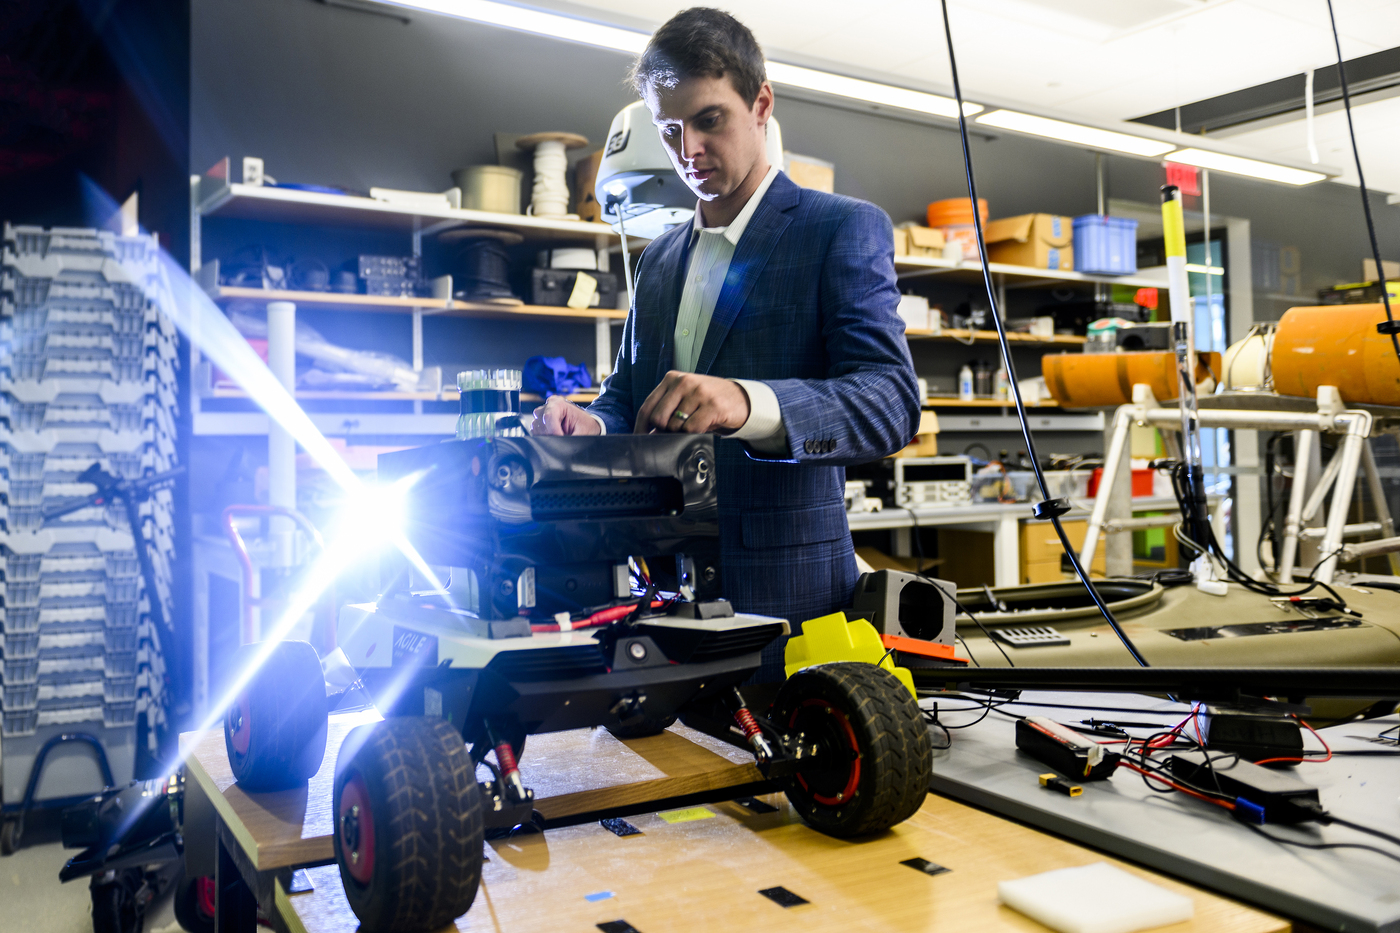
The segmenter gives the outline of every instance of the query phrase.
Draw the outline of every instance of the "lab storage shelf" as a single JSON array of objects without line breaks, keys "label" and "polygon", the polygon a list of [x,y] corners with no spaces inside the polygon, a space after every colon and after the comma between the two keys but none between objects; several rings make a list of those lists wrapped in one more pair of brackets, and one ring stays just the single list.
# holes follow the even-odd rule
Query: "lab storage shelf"
[{"label": "lab storage shelf", "polygon": [[365,197],[232,183],[206,174],[200,178],[195,209],[200,216],[322,226],[351,225],[430,235],[459,226],[480,225],[510,229],[532,240],[613,245],[620,240],[607,224],[470,210],[412,207]]},{"label": "lab storage shelf", "polygon": [[[1165,276],[1137,275],[1096,275],[1068,270],[1052,270],[993,262],[988,264],[988,272],[1005,279],[1007,287],[1030,287],[1036,285],[1063,283],[1089,283],[1112,284],[1140,287],[1167,287]],[[973,281],[982,279],[981,263],[976,261],[958,261],[934,257],[895,256],[895,271],[901,279],[906,279],[930,276],[944,276],[962,281]]]},{"label": "lab storage shelf", "polygon": [[289,301],[300,307],[313,307],[326,310],[410,314],[417,310],[427,314],[501,320],[534,321],[550,320],[563,321],[595,320],[602,317],[611,320],[625,320],[626,311],[619,309],[575,309],[565,307],[476,303],[443,298],[375,296],[369,295],[224,286],[214,286],[205,290],[216,303],[237,300],[268,302]]}]

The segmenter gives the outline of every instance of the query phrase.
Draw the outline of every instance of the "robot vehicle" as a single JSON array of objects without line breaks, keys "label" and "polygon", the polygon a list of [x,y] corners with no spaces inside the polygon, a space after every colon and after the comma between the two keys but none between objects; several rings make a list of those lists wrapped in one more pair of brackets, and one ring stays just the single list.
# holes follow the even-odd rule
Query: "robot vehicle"
[{"label": "robot vehicle", "polygon": [[[805,667],[772,691],[742,686],[759,667],[763,649],[790,632],[787,621],[736,612],[722,597],[714,439],[704,435],[589,437],[502,437],[462,440],[380,455],[380,482],[402,486],[405,536],[426,563],[451,575],[422,590],[407,559],[396,556],[381,569],[388,584],[377,603],[345,606],[338,617],[336,650],[385,719],[350,732],[338,754],[334,783],[334,850],[348,899],[365,932],[435,930],[469,910],[480,884],[484,833],[530,824],[535,813],[519,762],[529,734],[602,726],[622,739],[656,734],[677,720],[749,751],[811,827],[840,838],[879,832],[910,817],[922,804],[932,775],[929,736],[912,694],[890,671],[871,663],[841,662]],[[277,790],[306,782],[323,763],[330,696],[316,650],[304,641],[277,644],[226,714],[225,737],[233,773],[248,790]],[[863,578],[857,592],[904,650],[922,636],[951,657],[952,610],[933,585],[909,579],[894,587]],[[914,618],[931,620],[933,631],[921,631]]]}]

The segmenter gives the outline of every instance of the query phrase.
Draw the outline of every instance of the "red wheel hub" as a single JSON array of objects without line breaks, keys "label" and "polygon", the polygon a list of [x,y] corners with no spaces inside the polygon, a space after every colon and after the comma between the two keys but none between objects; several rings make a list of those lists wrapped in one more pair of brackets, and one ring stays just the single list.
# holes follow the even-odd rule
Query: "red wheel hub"
[{"label": "red wheel hub", "polygon": [[861,774],[861,762],[857,738],[847,717],[830,702],[817,698],[810,698],[799,703],[793,710],[789,718],[788,727],[794,730],[800,717],[805,713],[807,722],[825,720],[830,732],[837,738],[836,746],[826,748],[827,753],[833,755],[849,752],[850,757],[844,786],[834,794],[822,794],[812,789],[800,770],[797,775],[797,779],[802,788],[811,794],[813,801],[824,806],[839,806],[848,802],[854,797],[859,785]]},{"label": "red wheel hub", "polygon": [[216,913],[215,888],[215,879],[211,876],[203,876],[195,879],[196,907],[202,916],[213,919]]},{"label": "red wheel hub", "polygon": [[243,692],[227,712],[227,718],[229,733],[234,751],[240,755],[246,755],[250,747],[251,731],[250,698],[247,692]]},{"label": "red wheel hub", "polygon": [[337,824],[343,865],[353,879],[362,884],[368,884],[373,876],[375,845],[374,825],[369,796],[363,776],[356,770],[343,786]]}]

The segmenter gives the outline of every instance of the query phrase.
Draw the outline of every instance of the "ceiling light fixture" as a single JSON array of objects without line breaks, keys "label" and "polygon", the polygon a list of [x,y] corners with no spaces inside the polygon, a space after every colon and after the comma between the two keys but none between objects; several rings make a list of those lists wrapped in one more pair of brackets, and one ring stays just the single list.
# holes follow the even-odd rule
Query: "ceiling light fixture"
[{"label": "ceiling light fixture", "polygon": [[1202,264],[1187,263],[1185,266],[1186,272],[1203,274],[1208,273],[1214,276],[1223,276],[1225,271],[1223,267],[1209,266]]},{"label": "ceiling light fixture", "polygon": [[1256,160],[1195,148],[1187,148],[1169,154],[1164,157],[1166,161],[1188,164],[1214,170],[1297,186],[1305,185],[1324,180],[1329,176],[1319,172],[1303,170]]},{"label": "ceiling light fixture", "polygon": [[[632,54],[641,53],[649,38],[648,34],[557,14],[489,0],[387,0],[394,5]],[[767,61],[769,80],[779,84],[911,111],[955,119],[957,115],[956,101],[948,97],[789,64]],[[984,110],[979,104],[964,103],[964,113],[970,116]]]},{"label": "ceiling light fixture", "polygon": [[396,6],[449,16],[568,41],[634,54],[641,52],[649,38],[648,34],[567,16],[490,0],[385,0]]},{"label": "ceiling light fixture", "polygon": [[1173,144],[1151,139],[1003,109],[999,109],[978,117],[976,123],[1056,140],[1145,157],[1159,156],[1174,148]]},{"label": "ceiling light fixture", "polygon": [[[789,64],[767,61],[766,66],[769,79],[774,83],[821,92],[826,94],[954,119],[958,116],[957,105],[954,99],[938,95]],[[964,102],[963,113],[969,116],[979,113],[984,109],[981,105]]]}]

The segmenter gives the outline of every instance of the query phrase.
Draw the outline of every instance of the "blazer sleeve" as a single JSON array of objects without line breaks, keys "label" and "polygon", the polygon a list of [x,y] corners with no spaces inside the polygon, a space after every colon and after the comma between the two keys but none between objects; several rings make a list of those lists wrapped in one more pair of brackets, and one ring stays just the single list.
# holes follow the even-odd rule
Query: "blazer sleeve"
[{"label": "blazer sleeve", "polygon": [[[859,202],[843,220],[831,240],[821,273],[821,312],[829,371],[826,379],[765,380],[777,396],[793,459],[835,466],[857,465],[886,457],[905,447],[917,432],[921,404],[903,322],[897,313],[899,297],[894,268],[892,224],[885,213],[873,205]],[[762,460],[762,454],[751,451],[750,455]]]},{"label": "blazer sleeve", "polygon": [[[599,396],[587,406],[586,410],[602,419],[608,434],[629,434],[633,432],[636,418],[633,391],[633,368],[636,352],[636,311],[634,301],[624,325],[621,341],[612,372],[602,383]],[[645,249],[633,277],[634,285],[641,280],[642,266],[647,254]]]}]

